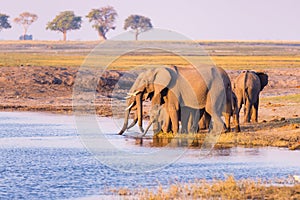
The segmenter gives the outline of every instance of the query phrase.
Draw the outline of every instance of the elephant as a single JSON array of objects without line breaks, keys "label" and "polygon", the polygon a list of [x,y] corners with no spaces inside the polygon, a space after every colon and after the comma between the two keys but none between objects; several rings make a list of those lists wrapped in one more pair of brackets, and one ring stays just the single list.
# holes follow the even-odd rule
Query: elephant
[{"label": "elephant", "polygon": [[[155,105],[155,108],[150,110],[150,118],[149,123],[145,131],[141,136],[144,136],[147,132],[151,125],[154,124],[153,131],[156,133],[161,131],[162,129],[164,133],[165,132],[170,132],[171,130],[170,118],[166,107],[164,103],[163,105]],[[163,127],[164,126],[166,127]]]},{"label": "elephant", "polygon": [[221,118],[222,112],[224,110],[225,94],[225,89],[221,83],[223,74],[220,74],[219,70],[214,67],[207,67],[201,70],[201,74],[196,68],[187,68],[172,66],[174,67],[152,68],[143,73],[137,78],[130,91],[132,91],[130,101],[136,103],[127,104],[128,106],[125,113],[125,119],[123,127],[119,134],[123,134],[126,129],[128,122],[128,116],[130,111],[134,105],[137,105],[138,121],[141,132],[143,131],[141,120],[142,122],[142,97],[146,94],[152,94],[152,109],[156,109],[157,117],[159,112],[156,105],[162,105],[163,99],[166,99],[165,105],[171,124],[173,133],[177,133],[179,128],[179,121],[181,118],[182,129],[186,129],[187,123],[187,117],[182,117],[187,115],[184,108],[188,108],[194,110],[199,110],[193,117],[193,126],[198,123],[204,109],[211,115],[214,120],[216,129],[226,126]]},{"label": "elephant", "polygon": [[[132,128],[137,122],[140,130],[143,134],[144,130],[142,126],[142,111],[143,113],[142,106],[142,101],[146,101],[144,100],[149,99],[151,100],[153,96],[153,93],[148,93],[145,91],[142,92],[144,93],[138,92],[136,90],[141,83],[142,85],[142,77],[148,75],[144,72],[142,72],[137,78],[130,90],[127,97],[125,97],[127,100],[126,105],[127,103],[127,107],[125,110],[125,117],[122,129],[120,130],[119,135],[121,135],[126,131],[124,130]],[[131,110],[135,111],[135,112],[134,118],[132,122],[128,127],[129,115]]]},{"label": "elephant", "polygon": [[[225,121],[227,122],[226,127],[226,131],[231,131],[230,123],[230,119],[226,118],[232,116],[235,124],[235,132],[240,132],[239,119],[239,114],[237,106],[237,98],[234,92],[232,90],[231,101],[230,99],[231,106],[231,108],[232,106],[230,115],[226,115],[228,114],[223,112],[223,116],[225,117]],[[206,112],[205,111],[199,122],[199,129],[201,130],[208,129],[210,124],[211,118],[211,116]],[[226,103],[227,106],[230,106],[228,105],[230,104]]]},{"label": "elephant", "polygon": [[244,123],[249,123],[250,121],[250,117],[252,122],[258,122],[258,115],[259,99],[259,95],[260,93],[268,83],[268,77],[267,73],[244,70],[236,79],[234,85],[234,91],[237,97],[238,112],[240,112],[240,110],[242,106],[243,103],[244,105]]},{"label": "elephant", "polygon": [[[177,78],[177,74],[173,69],[169,68],[154,68],[143,72],[139,75],[134,83],[131,87],[127,102],[127,107],[125,113],[125,117],[123,127],[119,133],[121,136],[125,131],[126,129],[132,127],[136,123],[138,123],[139,128],[142,133],[144,132],[142,125],[142,114],[143,110],[142,101],[148,98],[152,101],[152,107],[155,108],[154,104],[155,105],[161,105],[163,102],[163,98],[166,94],[167,86],[172,87]],[[128,119],[130,111],[136,109],[136,117],[131,125],[128,128]]]}]

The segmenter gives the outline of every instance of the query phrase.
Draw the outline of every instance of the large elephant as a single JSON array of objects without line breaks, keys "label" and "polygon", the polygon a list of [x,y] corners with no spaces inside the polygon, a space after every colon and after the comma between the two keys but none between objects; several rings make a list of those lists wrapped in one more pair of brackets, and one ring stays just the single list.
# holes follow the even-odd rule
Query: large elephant
[{"label": "large elephant", "polygon": [[[121,134],[126,130],[128,118],[128,111],[135,105],[137,105],[138,120],[141,131],[142,130],[141,126],[142,114],[142,96],[147,93],[152,93],[152,109],[158,108],[154,105],[161,105],[163,98],[167,99],[165,104],[172,127],[172,131],[176,133],[179,128],[179,119],[181,118],[182,129],[186,129],[187,122],[183,116],[187,116],[183,108],[188,108],[201,111],[197,114],[193,116],[193,125],[198,124],[198,122],[204,109],[211,115],[214,120],[215,125],[214,128],[219,130],[224,127],[224,123],[221,118],[222,112],[224,110],[225,94],[225,90],[222,83],[222,74],[214,67],[209,67],[205,68],[200,72],[194,68],[188,68],[172,67],[170,68],[157,68],[148,70],[140,75],[134,84],[131,89],[132,93],[131,101],[127,102],[136,102],[134,103],[128,104],[127,112],[125,114],[125,120],[124,125],[120,133]],[[181,111],[181,116],[180,116],[180,109]]]},{"label": "large elephant", "polygon": [[[143,101],[147,99],[152,99],[153,95],[153,93],[148,93],[144,90],[143,93],[136,91],[136,89],[139,84],[141,80],[141,77],[143,77],[145,72],[144,72],[140,74],[131,88],[126,98],[127,100],[126,102],[127,106],[125,110],[125,116],[123,126],[119,133],[121,135],[124,133],[126,129],[130,129],[132,127],[137,123],[138,123],[139,129],[143,134],[144,130],[142,126],[142,115],[143,111],[142,102]],[[129,115],[131,111],[135,111],[134,118],[131,124],[128,127]]]},{"label": "large elephant", "polygon": [[[171,69],[167,68],[153,68],[155,69],[150,69],[144,72],[140,73],[130,90],[127,97],[127,107],[125,110],[125,117],[123,126],[119,134],[122,135],[125,131],[127,129],[138,123],[139,128],[142,133],[144,132],[142,125],[142,118],[143,108],[142,101],[148,98],[152,100],[152,105],[159,105],[163,104],[162,99],[166,94],[166,89],[168,86],[171,87],[177,79],[177,75],[175,71]],[[128,126],[128,122],[129,116],[131,110],[136,110],[135,118],[131,125]]]},{"label": "large elephant", "polygon": [[234,91],[237,97],[238,107],[238,111],[240,111],[243,103],[244,105],[244,122],[246,123],[250,122],[250,117],[252,122],[257,122],[258,120],[259,95],[260,93],[263,89],[268,83],[268,76],[266,73],[244,70],[236,79],[234,85]]}]

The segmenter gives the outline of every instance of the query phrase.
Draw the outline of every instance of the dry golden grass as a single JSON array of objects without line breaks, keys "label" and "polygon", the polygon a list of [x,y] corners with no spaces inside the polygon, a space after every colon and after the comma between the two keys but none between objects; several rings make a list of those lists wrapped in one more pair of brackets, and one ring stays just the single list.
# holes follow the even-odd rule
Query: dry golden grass
[{"label": "dry golden grass", "polygon": [[283,103],[281,102],[288,103],[300,103],[300,94],[293,94],[293,95],[277,96],[271,97],[267,97],[261,98],[261,102],[264,103],[268,102],[277,103]]},{"label": "dry golden grass", "polygon": [[160,200],[183,199],[204,199],[202,200],[224,199],[228,200],[245,199],[300,199],[300,185],[287,185],[273,186],[266,183],[262,183],[261,181],[245,180],[235,180],[233,176],[229,176],[224,180],[214,180],[211,182],[204,180],[197,180],[192,183],[177,183],[173,184],[166,189],[164,189],[161,185],[156,188],[152,190],[148,189],[140,189],[136,191],[132,191],[123,188],[119,190],[120,192],[115,191],[119,195],[127,195],[138,199],[151,200]]},{"label": "dry golden grass", "polygon": [[[186,58],[193,62],[200,62],[203,64],[214,64],[225,69],[251,69],[255,68],[256,70],[270,68],[300,68],[300,57],[276,56],[212,56],[211,60],[205,59],[201,61],[202,57],[197,57],[187,56]],[[87,55],[83,53],[31,53],[16,53],[12,52],[8,53],[4,53],[0,52],[0,66],[38,66],[77,67],[81,66],[86,58]],[[135,55],[130,55],[126,56],[122,56],[111,63],[109,61],[115,57],[106,56],[98,57],[94,64],[92,66],[110,63],[109,69],[126,70],[137,67],[147,65],[189,65],[190,63],[183,58],[178,56],[157,56]]]},{"label": "dry golden grass", "polygon": [[[195,52],[187,47],[181,52],[177,52],[171,55],[166,55],[166,52],[161,52],[145,51],[141,54],[133,54],[125,55],[112,62],[110,66],[111,69],[126,70],[133,67],[149,64],[156,65],[184,65],[189,63],[185,60],[200,62],[206,64],[210,64],[214,63],[218,66],[228,69],[246,69],[285,68],[300,68],[300,48],[297,42],[275,41],[198,41],[198,43],[202,44],[205,49],[207,56],[199,56],[199,52]],[[100,43],[96,41],[82,42],[84,41],[69,41],[65,42],[61,41],[0,41],[0,66],[19,66],[23,65],[38,66],[73,66],[77,67],[81,66],[91,51]],[[154,43],[149,41],[130,42],[126,41],[117,41],[110,47],[104,50],[108,55],[96,56],[97,60],[96,64],[106,64],[114,59],[114,53],[128,45],[132,45]],[[173,45],[178,49],[188,43],[184,41],[159,41],[165,45]],[[184,58],[174,54],[183,53]]]},{"label": "dry golden grass", "polygon": [[217,66],[227,69],[253,69],[253,68],[257,69],[278,68],[299,68],[300,66],[300,56],[279,56],[281,55],[275,56],[240,56],[236,55],[238,56],[213,56],[211,57]]}]

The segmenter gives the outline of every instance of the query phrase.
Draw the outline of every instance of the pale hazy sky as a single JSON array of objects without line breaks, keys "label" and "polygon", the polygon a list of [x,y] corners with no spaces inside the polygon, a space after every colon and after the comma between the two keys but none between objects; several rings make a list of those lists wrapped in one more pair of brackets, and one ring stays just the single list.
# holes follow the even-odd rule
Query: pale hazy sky
[{"label": "pale hazy sky", "polygon": [[91,9],[110,5],[114,7],[118,13],[117,24],[117,28],[108,33],[108,38],[112,37],[124,32],[123,27],[124,20],[131,14],[139,14],[149,17],[154,27],[175,31],[195,40],[300,40],[300,0],[180,0],[110,0],[106,1],[94,0],[0,0],[0,12],[9,15],[12,28],[0,31],[0,39],[11,40],[17,39],[21,35],[22,31],[21,27],[11,21],[22,12],[26,11],[34,13],[38,15],[39,19],[30,26],[28,33],[33,35],[34,39],[39,40],[58,40],[62,39],[62,34],[45,29],[47,22],[52,20],[60,11],[73,10],[75,14],[83,17],[83,23],[81,30],[72,31],[68,33],[68,40],[98,40],[96,31],[90,27],[92,26],[85,17]]}]

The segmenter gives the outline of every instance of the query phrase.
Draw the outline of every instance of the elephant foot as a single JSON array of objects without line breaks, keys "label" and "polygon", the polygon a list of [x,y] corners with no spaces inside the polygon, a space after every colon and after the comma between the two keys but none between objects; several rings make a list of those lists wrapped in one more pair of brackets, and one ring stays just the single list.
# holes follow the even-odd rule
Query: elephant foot
[{"label": "elephant foot", "polygon": [[144,134],[144,130],[142,126],[139,126],[139,128],[142,134],[143,132]]},{"label": "elephant foot", "polygon": [[226,133],[231,132],[231,129],[229,128],[224,128],[222,132],[222,133]]},{"label": "elephant foot", "polygon": [[198,131],[198,126],[192,126],[190,130],[190,133],[197,133]]},{"label": "elephant foot", "polygon": [[236,134],[237,132],[241,132],[240,126],[236,126],[235,129]]}]

